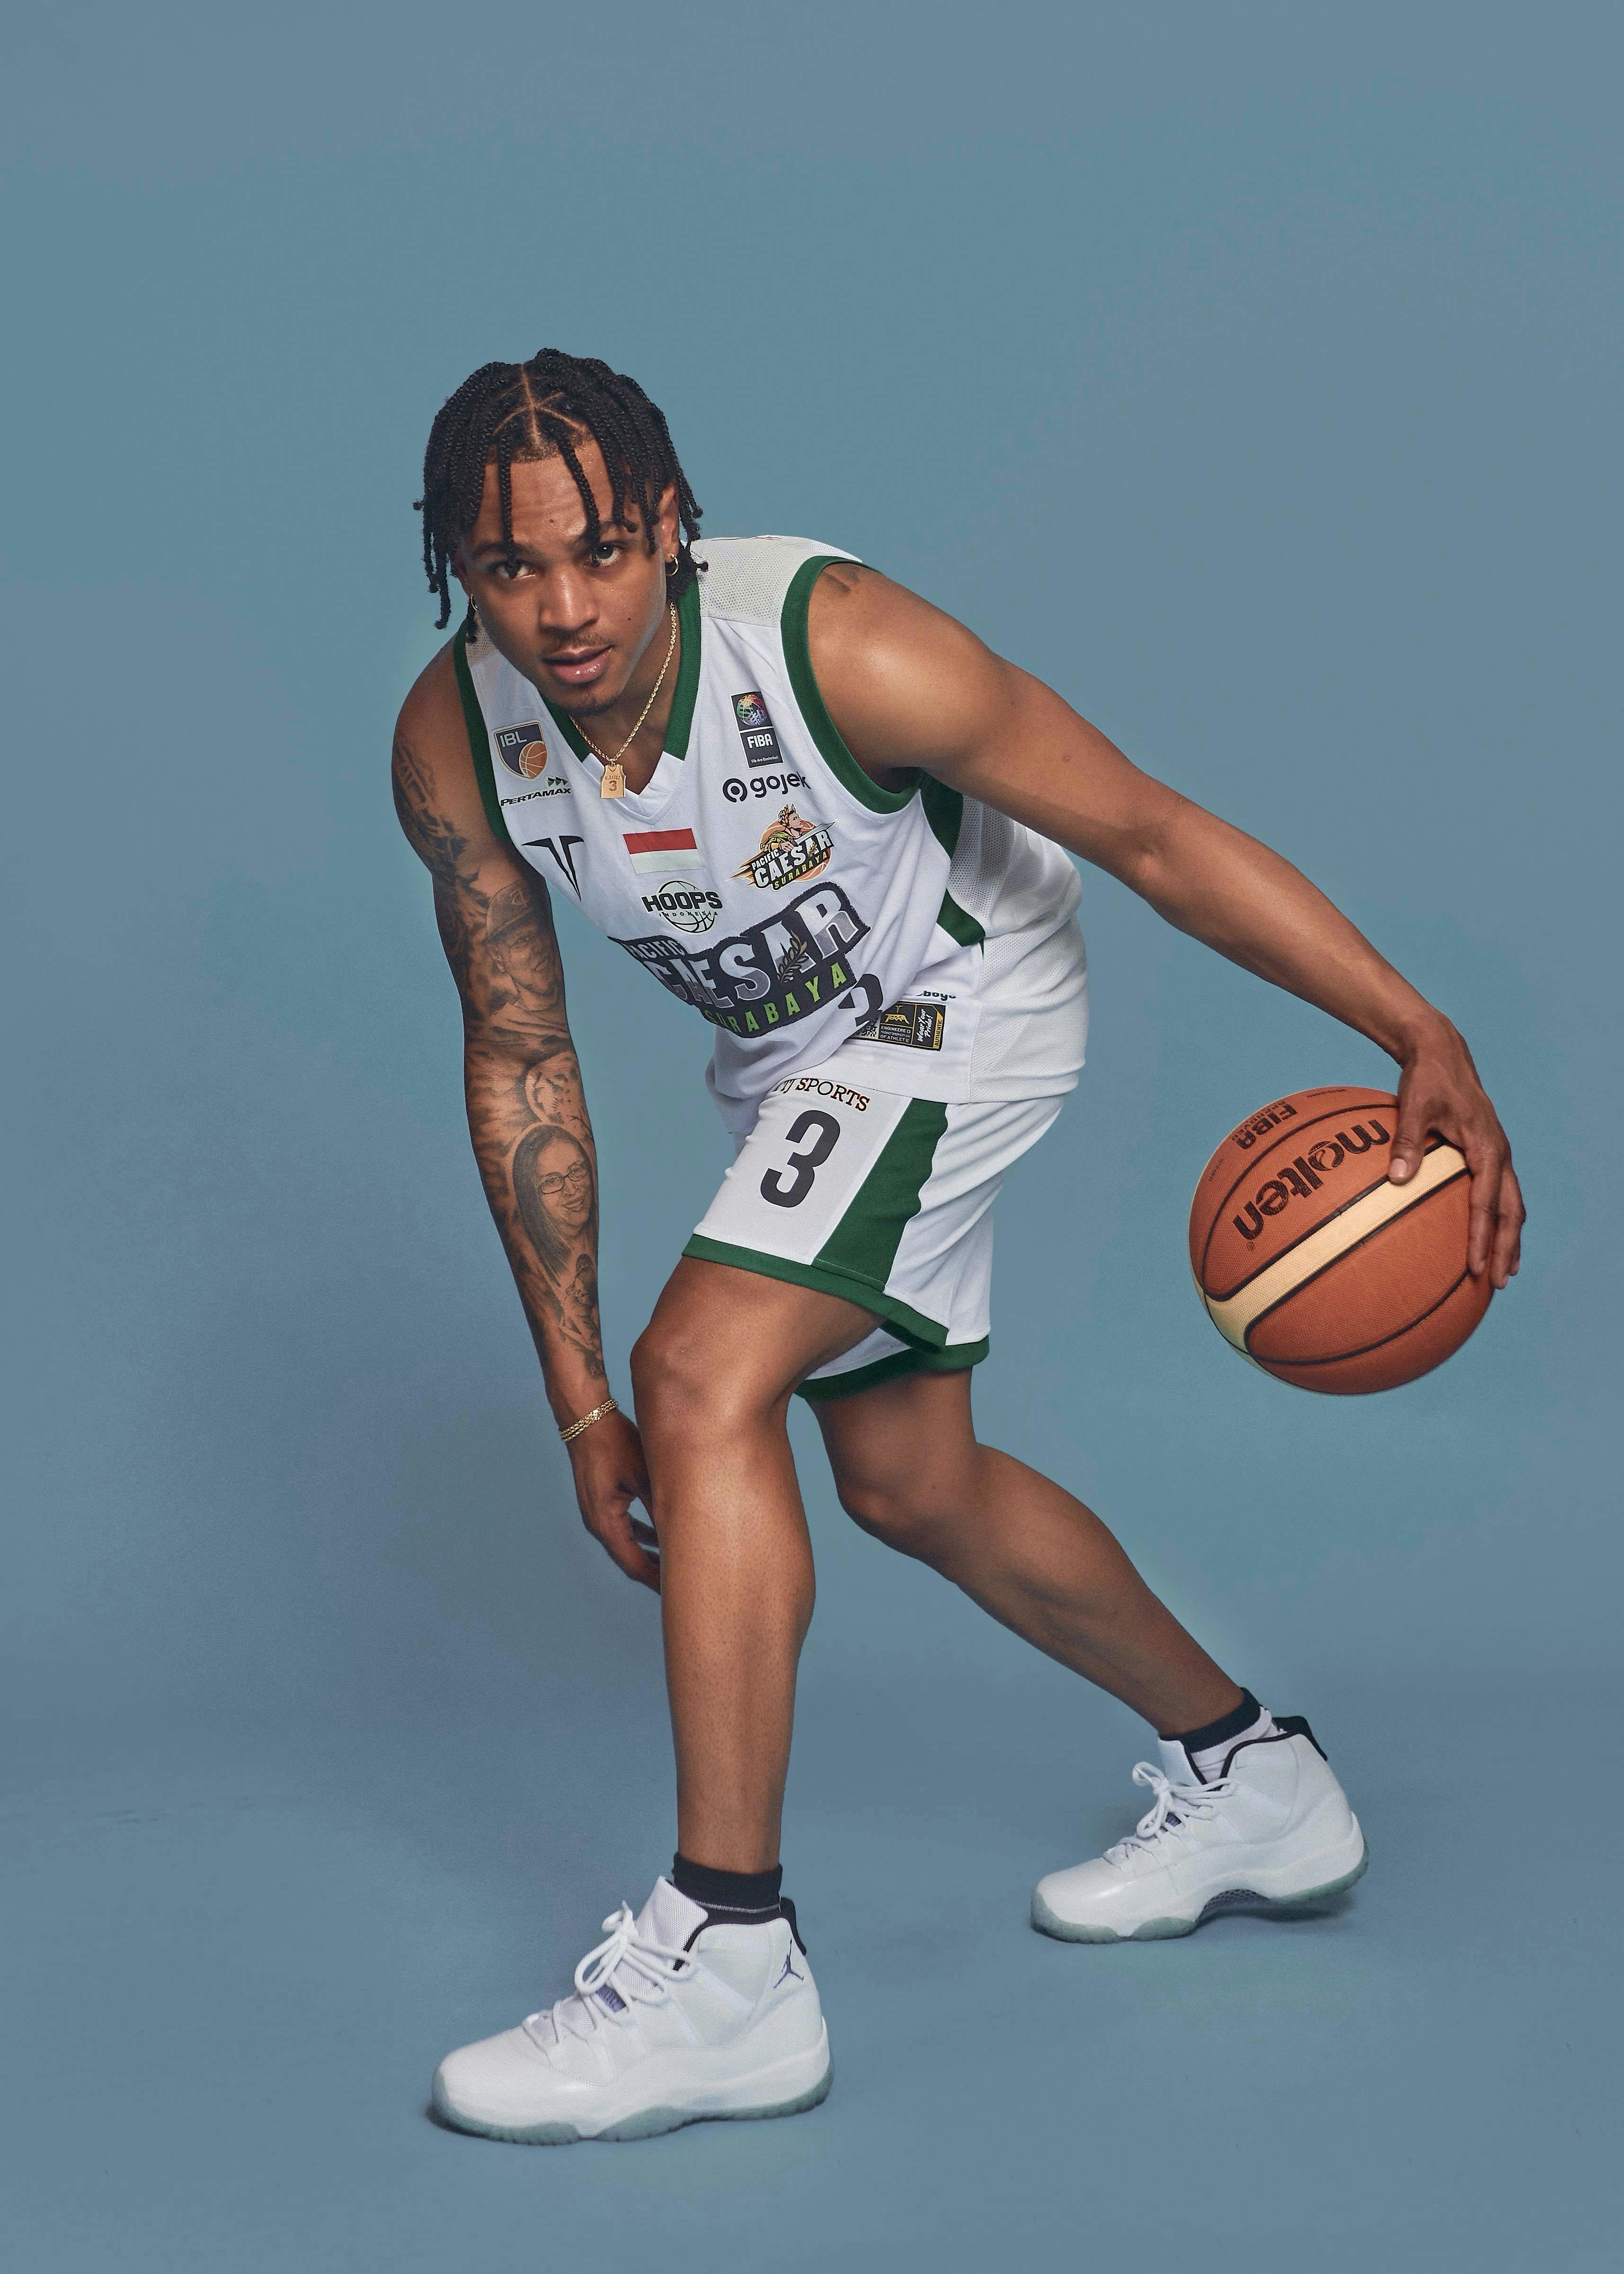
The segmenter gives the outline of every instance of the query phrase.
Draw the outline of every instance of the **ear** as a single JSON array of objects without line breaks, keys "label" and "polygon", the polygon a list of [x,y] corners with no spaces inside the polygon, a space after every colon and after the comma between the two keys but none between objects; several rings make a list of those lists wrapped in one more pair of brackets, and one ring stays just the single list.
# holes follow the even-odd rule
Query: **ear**
[{"label": "ear", "polygon": [[681,539],[677,490],[674,485],[668,485],[661,493],[658,509],[658,530],[662,557],[668,559],[678,552]]}]

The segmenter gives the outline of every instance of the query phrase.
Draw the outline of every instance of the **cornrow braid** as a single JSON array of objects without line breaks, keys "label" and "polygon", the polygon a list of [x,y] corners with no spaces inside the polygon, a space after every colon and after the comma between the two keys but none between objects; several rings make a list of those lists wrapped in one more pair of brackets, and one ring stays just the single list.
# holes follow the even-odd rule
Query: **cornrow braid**
[{"label": "cornrow braid", "polygon": [[599,360],[545,348],[525,363],[490,362],[473,373],[446,402],[433,421],[425,454],[423,495],[415,508],[423,514],[423,557],[427,583],[441,605],[436,628],[444,629],[450,618],[449,571],[458,547],[478,516],[487,464],[496,465],[503,538],[514,566],[511,471],[513,462],[559,456],[572,477],[585,508],[589,547],[600,542],[601,526],[593,493],[576,451],[583,434],[597,440],[612,486],[612,522],[623,525],[628,507],[639,516],[649,553],[657,549],[658,501],[667,487],[675,487],[681,538],[668,592],[676,599],[694,577],[693,545],[702,512],[673,448],[665,417],[634,380]]}]

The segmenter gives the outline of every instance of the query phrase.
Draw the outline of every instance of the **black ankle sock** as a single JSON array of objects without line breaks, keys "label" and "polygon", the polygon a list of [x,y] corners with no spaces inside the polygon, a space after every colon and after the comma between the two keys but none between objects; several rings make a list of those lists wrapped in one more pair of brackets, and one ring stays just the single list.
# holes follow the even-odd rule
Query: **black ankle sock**
[{"label": "black ankle sock", "polygon": [[781,1864],[759,1873],[737,1873],[694,1863],[679,1853],[674,1857],[670,1879],[679,1892],[706,1909],[770,1915],[778,1912],[783,1872]]},{"label": "black ankle sock", "polygon": [[1182,1744],[1189,1755],[1224,1743],[1229,1739],[1238,1736],[1259,1720],[1262,1709],[1250,1690],[1243,1690],[1240,1704],[1228,1714],[1208,1724],[1186,1733],[1167,1733],[1170,1741]]}]

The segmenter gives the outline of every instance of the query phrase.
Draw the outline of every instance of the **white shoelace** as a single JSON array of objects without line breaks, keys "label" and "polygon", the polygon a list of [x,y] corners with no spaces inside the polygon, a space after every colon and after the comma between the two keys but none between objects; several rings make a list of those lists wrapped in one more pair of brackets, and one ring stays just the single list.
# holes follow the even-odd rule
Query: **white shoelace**
[{"label": "white shoelace", "polygon": [[545,2028],[551,2023],[555,2043],[565,2030],[584,2042],[632,2003],[659,2004],[671,1996],[671,1982],[676,1972],[692,1962],[686,1951],[659,1944],[639,1932],[636,1917],[624,1901],[615,1914],[603,1921],[607,1939],[589,1951],[575,1969],[575,1993],[527,2018],[523,2027],[545,2049]]},{"label": "white shoelace", "polygon": [[1172,1782],[1156,1766],[1142,1760],[1132,1769],[1133,1781],[1150,1788],[1154,1796],[1153,1804],[1132,1833],[1107,1849],[1105,1860],[1120,1866],[1130,1861],[1136,1849],[1148,1849],[1163,1838],[1176,1835],[1186,1819],[1202,1819],[1215,1815],[1217,1804],[1231,1796],[1236,1788],[1232,1780],[1220,1780],[1206,1785]]}]

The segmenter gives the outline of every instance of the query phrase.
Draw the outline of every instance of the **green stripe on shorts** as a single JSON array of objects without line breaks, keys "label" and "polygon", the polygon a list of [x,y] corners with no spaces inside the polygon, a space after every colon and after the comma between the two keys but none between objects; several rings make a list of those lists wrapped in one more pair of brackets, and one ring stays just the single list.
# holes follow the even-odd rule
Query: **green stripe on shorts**
[{"label": "green stripe on shorts", "polygon": [[819,1268],[884,1289],[907,1224],[920,1210],[923,1188],[930,1175],[935,1150],[947,1126],[947,1106],[935,1100],[914,1099],[910,1101],[875,1163],[815,1260]]}]

